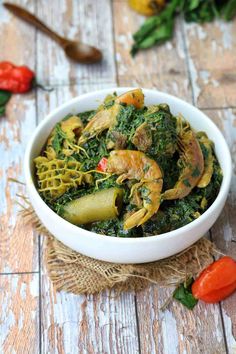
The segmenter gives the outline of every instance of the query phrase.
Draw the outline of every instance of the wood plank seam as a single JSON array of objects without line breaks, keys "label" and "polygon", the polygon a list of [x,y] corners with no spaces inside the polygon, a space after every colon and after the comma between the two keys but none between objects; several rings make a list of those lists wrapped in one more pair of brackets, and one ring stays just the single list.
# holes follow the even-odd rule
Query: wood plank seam
[{"label": "wood plank seam", "polygon": [[138,346],[139,354],[142,354],[141,349],[141,344],[140,329],[139,318],[138,314],[137,301],[137,297],[135,293],[134,298],[135,310],[136,322],[137,334],[138,342]]},{"label": "wood plank seam", "polygon": [[15,275],[30,274],[39,274],[39,271],[30,271],[26,272],[0,272],[0,276],[3,275]]},{"label": "wood plank seam", "polygon": [[[41,82],[39,83],[43,86],[49,87],[47,88],[51,89],[63,87],[67,87],[82,86],[87,86],[89,82],[90,85],[96,85],[98,82],[98,81],[94,80],[89,80],[85,78],[83,79],[73,79],[68,83],[55,83],[49,84],[46,82]],[[105,78],[101,80],[99,80],[99,84],[100,83],[104,85],[109,84],[111,84],[113,81],[115,86],[116,83],[117,85],[117,79],[113,80],[112,78]]]},{"label": "wood plank seam", "polygon": [[230,354],[229,351],[229,349],[227,339],[226,333],[224,320],[222,307],[222,303],[220,301],[219,305],[220,315],[222,323],[223,335],[225,345],[226,353],[226,354]]},{"label": "wood plank seam", "polygon": [[225,107],[221,106],[217,107],[213,107],[207,106],[209,107],[201,107],[200,109],[205,111],[206,110],[222,110],[231,109],[235,109],[236,107],[236,106],[229,106]]}]

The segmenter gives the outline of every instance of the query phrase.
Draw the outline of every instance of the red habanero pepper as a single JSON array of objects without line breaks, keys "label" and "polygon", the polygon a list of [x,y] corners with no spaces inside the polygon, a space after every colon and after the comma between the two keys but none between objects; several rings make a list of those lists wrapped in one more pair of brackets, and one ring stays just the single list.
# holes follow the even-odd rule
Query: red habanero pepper
[{"label": "red habanero pepper", "polygon": [[192,286],[192,293],[195,298],[202,300],[208,303],[215,303],[220,301],[224,299],[233,293],[236,289],[236,261],[230,257],[226,256],[209,265],[199,276],[194,282]]},{"label": "red habanero pepper", "polygon": [[105,172],[106,170],[108,159],[104,157],[100,160],[100,161],[97,166],[97,170],[101,172]]},{"label": "red habanero pepper", "polygon": [[16,66],[13,64],[9,62],[0,62],[0,90],[4,90],[9,91],[13,93],[24,93],[29,91],[32,87],[33,80],[35,76],[34,72],[29,69],[28,67],[24,66]]}]

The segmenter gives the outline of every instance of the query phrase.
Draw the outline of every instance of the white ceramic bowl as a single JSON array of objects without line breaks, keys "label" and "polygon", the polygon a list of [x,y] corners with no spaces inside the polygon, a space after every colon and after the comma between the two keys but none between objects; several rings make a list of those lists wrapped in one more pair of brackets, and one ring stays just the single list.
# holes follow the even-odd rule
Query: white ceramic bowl
[{"label": "white ceramic bowl", "polygon": [[206,132],[209,137],[215,144],[215,151],[223,171],[224,176],[220,191],[216,199],[206,212],[197,219],[185,226],[173,231],[160,235],[141,238],[119,238],[100,235],[83,229],[73,225],[59,216],[49,208],[41,198],[34,184],[34,168],[33,159],[40,154],[40,152],[47,139],[50,132],[57,122],[69,113],[76,113],[97,108],[99,101],[103,100],[107,94],[115,91],[120,94],[131,89],[126,87],[101,90],[79,96],[62,105],[49,114],[39,125],[33,134],[27,147],[25,155],[24,166],[26,183],[30,200],[38,216],[47,229],[59,240],[71,248],[85,255],[101,260],[119,263],[143,263],[158,260],[176,254],[191,245],[204,235],[212,226],[218,217],[225,203],[229,189],[232,169],[230,153],[228,147],[222,134],[216,126],[205,114],[186,102],[171,95],[154,90],[143,89],[145,97],[145,104],[150,105],[160,103],[165,103],[169,104],[172,114],[176,114],[181,113],[197,131],[202,130]]}]

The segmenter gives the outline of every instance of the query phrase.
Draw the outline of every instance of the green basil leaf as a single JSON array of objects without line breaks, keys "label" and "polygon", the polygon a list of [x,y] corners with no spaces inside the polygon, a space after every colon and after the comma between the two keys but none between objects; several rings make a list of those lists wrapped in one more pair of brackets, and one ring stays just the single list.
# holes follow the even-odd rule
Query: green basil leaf
[{"label": "green basil leaf", "polygon": [[191,0],[187,3],[189,3],[188,6],[188,10],[191,11],[197,8],[200,4],[201,0]]},{"label": "green basil leaf", "polygon": [[5,115],[5,105],[1,106],[0,107],[0,117]]},{"label": "green basil leaf", "polygon": [[233,18],[236,14],[236,0],[229,0],[226,5],[222,8],[222,10],[221,14],[224,20],[229,21],[233,19]]},{"label": "green basil leaf", "polygon": [[176,290],[174,291],[173,296],[176,300],[180,302],[189,309],[191,309],[192,310],[194,308],[198,301],[192,294],[191,290],[191,286],[194,280],[192,279],[194,278],[191,278],[185,283],[180,284]]},{"label": "green basil leaf", "polygon": [[0,90],[0,106],[4,106],[9,100],[11,96],[11,92],[3,90]]},{"label": "green basil leaf", "polygon": [[217,14],[215,2],[211,0],[198,0],[200,1],[191,0],[190,2],[188,1],[185,2],[184,11],[184,16],[186,21],[189,22],[197,22],[199,23],[210,22],[214,19]]}]

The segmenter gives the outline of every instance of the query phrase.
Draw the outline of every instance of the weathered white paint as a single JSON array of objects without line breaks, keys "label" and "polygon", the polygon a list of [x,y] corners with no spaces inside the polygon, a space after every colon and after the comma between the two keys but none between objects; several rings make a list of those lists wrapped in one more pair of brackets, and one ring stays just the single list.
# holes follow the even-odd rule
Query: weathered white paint
[{"label": "weathered white paint", "polygon": [[[197,104],[198,98],[201,91],[201,90],[198,84],[198,76],[196,68],[193,60],[187,52],[189,71],[192,88],[193,94],[193,102],[191,102],[195,105]],[[184,32],[186,39],[186,43],[188,52],[189,52],[189,45],[190,45],[189,41],[189,37],[187,35],[187,31],[185,31],[190,29],[190,34],[192,31],[192,25],[188,24],[186,25],[185,23],[184,28]]]},{"label": "weathered white paint", "polygon": [[[22,221],[17,215],[19,208],[14,202],[17,193],[23,192],[23,188],[15,183],[9,182],[7,178],[12,177],[21,180],[23,175],[22,166],[23,155],[25,147],[31,133],[35,126],[35,99],[34,92],[24,95],[14,95],[10,100],[7,106],[6,117],[0,117],[0,154],[1,158],[0,175],[0,193],[1,197],[0,212],[0,230],[1,234],[0,241],[0,272],[6,272],[33,271],[38,268],[37,248],[37,244],[32,237],[32,230],[24,229],[22,225]],[[17,64],[26,64],[33,69],[35,65],[35,48],[34,44],[35,30],[8,12],[2,5],[2,0],[0,6],[1,17],[0,18],[0,61],[5,60],[10,60]],[[34,12],[34,3],[26,0],[13,2],[27,7],[30,11]],[[22,257],[23,251],[27,252],[28,257]],[[31,43],[30,47],[27,43]]]},{"label": "weathered white paint", "polygon": [[[0,319],[0,353],[37,353],[39,346],[39,333],[38,329],[39,325],[39,318],[38,297],[39,291],[38,286],[39,282],[39,278],[38,274],[17,274],[12,275],[0,275],[0,302],[1,306]],[[34,296],[30,292],[30,288],[34,287]],[[22,292],[22,284],[24,289]]]},{"label": "weathered white paint", "polygon": [[37,68],[37,73],[40,81],[46,83],[55,84],[82,83],[93,80],[94,83],[101,81],[105,82],[115,80],[115,66],[113,54],[113,42],[111,8],[111,2],[107,0],[95,1],[91,0],[77,1],[56,0],[52,2],[47,2],[47,4],[42,0],[38,0],[37,11],[38,16],[51,26],[55,30],[63,35],[98,47],[103,53],[103,60],[101,64],[87,65],[75,63],[67,59],[65,55],[58,45],[41,33],[38,33],[37,52],[39,58]]},{"label": "weathered white paint", "polygon": [[172,354],[178,353],[179,342],[177,332],[178,334],[177,328],[177,324],[176,320],[173,315],[172,311],[167,309],[163,313],[162,312],[160,317],[161,323],[161,327],[163,339],[163,353]]},{"label": "weathered white paint", "polygon": [[222,34],[222,41],[224,49],[232,49],[233,41],[233,36],[234,32],[233,29],[233,25],[232,23],[228,23],[219,21],[217,24]]},{"label": "weathered white paint", "polygon": [[[221,107],[234,106],[235,102],[234,94],[235,90],[234,70],[235,66],[235,35],[236,23],[235,21],[228,23],[221,21],[217,21],[201,26],[194,24],[184,24],[185,33],[189,56],[189,64],[193,87],[195,103],[202,107]],[[209,70],[209,82],[205,82],[198,73],[204,70]]]}]

